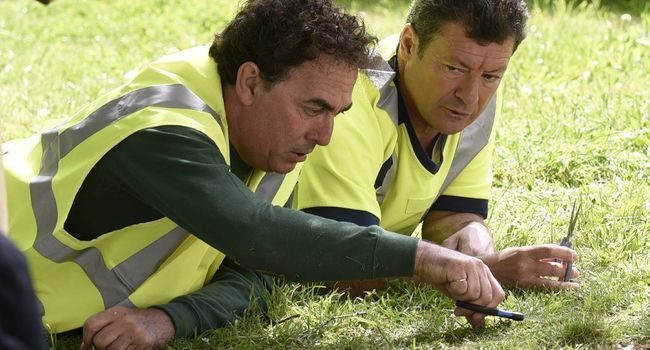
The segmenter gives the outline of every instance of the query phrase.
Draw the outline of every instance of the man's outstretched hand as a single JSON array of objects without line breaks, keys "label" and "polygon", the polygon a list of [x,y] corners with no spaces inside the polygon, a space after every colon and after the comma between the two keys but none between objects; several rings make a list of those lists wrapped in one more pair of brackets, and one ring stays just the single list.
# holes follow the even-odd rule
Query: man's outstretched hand
[{"label": "man's outstretched hand", "polygon": [[[575,282],[562,282],[566,269],[566,263],[556,263],[556,259],[566,262],[570,261],[575,262],[578,257],[576,252],[569,248],[553,244],[506,248],[493,254],[479,257],[490,269],[498,281],[504,285],[524,288],[538,286],[554,289],[578,288],[579,284]],[[572,279],[579,277],[579,271],[574,267],[572,271]]]},{"label": "man's outstretched hand", "polygon": [[[479,259],[424,241],[419,241],[417,251],[415,265],[414,282],[432,285],[453,299],[471,302],[471,303],[495,308],[505,298],[505,294],[499,283],[492,274],[489,268]],[[465,316],[472,325],[476,327],[484,326],[485,320],[485,315],[467,310],[457,308],[455,312],[456,316]]]}]

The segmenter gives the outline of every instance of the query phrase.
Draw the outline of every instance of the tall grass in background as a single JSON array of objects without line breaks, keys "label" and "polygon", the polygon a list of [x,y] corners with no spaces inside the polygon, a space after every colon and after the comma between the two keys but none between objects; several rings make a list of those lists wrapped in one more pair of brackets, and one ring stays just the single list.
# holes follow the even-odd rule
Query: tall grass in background
[{"label": "tall grass in background", "polygon": [[[284,285],[270,300],[270,324],[255,316],[245,317],[230,327],[170,344],[171,349],[228,348],[599,348],[650,349],[650,171],[650,6],[642,1],[568,2],[551,0],[532,1],[529,36],[513,57],[505,82],[505,99],[495,155],[493,196],[489,219],[498,247],[556,242],[565,234],[572,202],[578,197],[583,199],[583,211],[575,236],[575,246],[580,256],[581,290],[572,292],[510,289],[503,307],[526,313],[525,322],[491,320],[484,330],[471,330],[464,321],[451,316],[452,303],[434,291],[395,283],[389,291],[370,294],[365,300],[348,300],[335,293],[324,293],[316,286]],[[158,57],[187,47],[210,43],[213,33],[223,27],[235,12],[238,3],[226,0],[203,1],[127,0],[104,1],[58,0],[46,8],[31,0],[0,0],[0,131],[6,139],[29,136],[70,115],[103,92],[119,85],[130,71]],[[381,37],[399,31],[408,7],[408,1],[340,0],[342,5],[363,15],[369,28]],[[79,348],[78,334],[52,337],[52,346],[58,349]]]}]

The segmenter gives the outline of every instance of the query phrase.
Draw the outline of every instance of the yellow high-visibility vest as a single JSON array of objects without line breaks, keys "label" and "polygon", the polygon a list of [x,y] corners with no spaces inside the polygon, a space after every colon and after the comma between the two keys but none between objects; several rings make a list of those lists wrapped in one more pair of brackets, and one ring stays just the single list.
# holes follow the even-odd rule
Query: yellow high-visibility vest
[{"label": "yellow high-visibility vest", "polygon": [[394,82],[396,73],[388,62],[394,55],[398,42],[398,36],[381,40],[380,49],[369,66],[362,69],[354,88],[352,98],[352,107],[342,118],[338,119],[329,146],[315,149],[305,162],[293,200],[294,207],[298,209],[323,208],[339,208],[370,214],[379,220],[379,225],[384,229],[408,235],[412,234],[436,201],[442,195],[485,200],[489,199],[492,180],[491,166],[500,107],[500,94],[495,94],[479,117],[460,133],[440,136],[431,157],[423,152],[408,120],[400,122],[398,92]]},{"label": "yellow high-visibility vest", "polygon": [[[4,173],[2,160],[0,157],[0,234],[6,234],[8,226],[7,220],[6,207],[6,194]],[[0,154],[2,154],[2,150],[0,146]],[[0,143],[2,142],[2,138],[0,138]]]},{"label": "yellow high-visibility vest", "polygon": [[[167,218],[125,227],[90,241],[80,241],[65,231],[64,224],[75,197],[88,173],[109,150],[126,138],[139,130],[166,125],[184,126],[198,130],[214,141],[226,162],[230,163],[227,123],[220,80],[215,63],[208,55],[208,47],[198,47],[165,57],[147,66],[123,86],[106,94],[56,128],[31,138],[5,144],[4,160],[7,171],[10,237],[25,254],[28,259],[36,293],[43,307],[43,322],[50,333],[57,333],[80,327],[89,316],[115,305],[145,307],[168,302],[175,297],[187,294],[200,288],[210,281],[224,257],[222,253],[206,244]],[[247,185],[261,197],[277,205],[284,205],[293,190],[300,165],[293,172],[285,175],[253,170]]]}]

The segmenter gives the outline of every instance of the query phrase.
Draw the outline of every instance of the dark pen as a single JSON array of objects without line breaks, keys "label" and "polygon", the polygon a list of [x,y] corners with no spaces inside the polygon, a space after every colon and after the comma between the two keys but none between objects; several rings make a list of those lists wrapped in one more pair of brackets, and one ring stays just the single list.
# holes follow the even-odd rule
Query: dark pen
[{"label": "dark pen", "polygon": [[497,316],[499,317],[511,319],[517,321],[523,321],[525,316],[522,313],[503,310],[478,305],[463,301],[456,301],[456,306],[472,311],[473,311],[487,315]]}]

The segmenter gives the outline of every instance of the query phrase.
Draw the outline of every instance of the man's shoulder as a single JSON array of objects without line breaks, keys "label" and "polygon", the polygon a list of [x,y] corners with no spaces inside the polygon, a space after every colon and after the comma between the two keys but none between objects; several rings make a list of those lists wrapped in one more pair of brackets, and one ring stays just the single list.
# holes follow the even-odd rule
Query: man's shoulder
[{"label": "man's shoulder", "polygon": [[215,80],[219,80],[216,63],[209,55],[209,46],[197,46],[163,56],[153,61],[141,69],[132,71],[134,78],[148,82],[154,85],[165,83],[181,83],[185,85],[191,84],[209,85],[201,87],[211,90]]},{"label": "man's shoulder", "polygon": [[359,79],[359,83],[367,85],[366,88],[371,88],[380,91],[392,82],[395,76],[395,73],[386,60],[377,52],[373,52],[368,66],[362,68],[363,77]]},{"label": "man's shoulder", "polygon": [[399,43],[399,34],[393,34],[383,39],[378,43],[377,48],[379,53],[387,60],[394,56],[397,50],[397,47]]},{"label": "man's shoulder", "polygon": [[382,40],[377,46],[375,50],[371,51],[369,60],[367,65],[361,68],[361,72],[367,77],[369,81],[376,90],[381,90],[387,86],[394,78],[396,73],[388,62],[395,54],[398,37],[395,35]]},{"label": "man's shoulder", "polygon": [[203,45],[189,48],[173,53],[163,56],[154,61],[152,64],[164,63],[175,62],[200,62],[213,60],[209,56],[209,45]]}]

